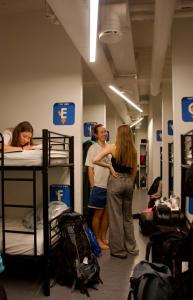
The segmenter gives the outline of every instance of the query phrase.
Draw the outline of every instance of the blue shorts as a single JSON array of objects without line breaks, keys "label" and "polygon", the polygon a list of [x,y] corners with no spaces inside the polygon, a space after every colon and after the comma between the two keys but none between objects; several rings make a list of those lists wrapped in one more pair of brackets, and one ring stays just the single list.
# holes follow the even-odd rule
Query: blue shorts
[{"label": "blue shorts", "polygon": [[106,207],[107,197],[107,189],[94,186],[91,191],[89,201],[88,207],[91,208],[93,208],[102,209]]}]

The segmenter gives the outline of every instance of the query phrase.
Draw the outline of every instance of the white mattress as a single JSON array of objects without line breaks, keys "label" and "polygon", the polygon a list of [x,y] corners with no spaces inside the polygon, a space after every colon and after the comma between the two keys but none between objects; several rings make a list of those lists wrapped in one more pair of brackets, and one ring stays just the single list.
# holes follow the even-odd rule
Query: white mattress
[{"label": "white mattress", "polygon": [[[25,255],[34,255],[34,235],[32,234],[26,234],[10,233],[6,233],[5,237],[6,253],[9,254],[14,255],[18,254]],[[24,227],[21,219],[6,219],[6,221],[5,226],[7,230],[17,230],[30,231]],[[43,231],[44,230],[41,229],[37,230],[37,255],[39,255],[43,254]],[[0,248],[2,251],[2,223],[0,223]]]},{"label": "white mattress", "polygon": [[[34,150],[27,150],[16,152],[14,152],[4,153],[4,165],[7,166],[41,166],[42,164],[42,150],[40,149],[36,149]],[[51,165],[58,165],[62,164],[67,163],[67,159],[70,152],[66,151],[51,150],[51,156],[50,154],[51,160]]]},{"label": "white mattress", "polygon": [[[5,238],[5,250],[6,254],[15,255],[34,255],[34,234],[6,233]],[[5,228],[8,230],[13,230],[32,231],[28,229],[22,224],[22,219],[20,219],[6,218],[5,224]],[[42,255],[43,253],[43,229],[37,229],[37,255]],[[2,219],[0,219],[0,251],[2,251]],[[53,215],[53,218],[62,213],[62,211],[66,210],[65,205],[64,208],[57,211],[55,215]],[[57,237],[55,237],[52,242],[54,242],[55,241]],[[53,223],[55,222],[54,220]]]}]

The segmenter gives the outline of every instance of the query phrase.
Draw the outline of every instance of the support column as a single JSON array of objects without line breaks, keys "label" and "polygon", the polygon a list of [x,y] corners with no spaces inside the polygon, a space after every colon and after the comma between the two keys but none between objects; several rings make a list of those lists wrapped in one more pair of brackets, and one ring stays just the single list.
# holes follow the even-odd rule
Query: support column
[{"label": "support column", "polygon": [[169,172],[168,153],[168,144],[172,142],[173,142],[173,136],[169,135],[168,132],[168,121],[173,119],[172,108],[172,89],[171,82],[166,82],[163,84],[162,103],[162,159],[163,157],[162,166],[162,194],[165,198],[169,196]]}]

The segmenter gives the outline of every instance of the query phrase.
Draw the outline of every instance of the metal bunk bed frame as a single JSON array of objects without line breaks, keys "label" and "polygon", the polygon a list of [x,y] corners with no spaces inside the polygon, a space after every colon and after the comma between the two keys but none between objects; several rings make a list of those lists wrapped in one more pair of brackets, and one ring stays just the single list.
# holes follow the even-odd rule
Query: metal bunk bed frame
[{"label": "metal bunk bed frame", "polygon": [[[42,139],[43,147],[43,157],[41,166],[8,166],[4,165],[4,142],[3,135],[0,133],[0,151],[1,155],[0,159],[1,181],[2,216],[2,231],[3,245],[2,254],[5,261],[12,257],[18,256],[21,257],[26,257],[26,255],[12,255],[6,254],[5,235],[7,233],[15,233],[34,234],[34,255],[28,255],[27,257],[38,258],[37,251],[37,247],[36,204],[36,172],[42,171],[42,181],[43,203],[43,227],[44,251],[42,256],[41,254],[41,259],[43,259],[43,270],[44,278],[43,287],[45,296],[50,296],[50,256],[53,249],[59,240],[60,236],[60,231],[56,230],[57,224],[56,220],[61,216],[61,214],[50,221],[48,215],[48,198],[49,200],[48,191],[48,169],[54,167],[66,167],[70,169],[71,203],[71,209],[74,210],[74,137],[70,136],[64,135],[43,129],[42,132],[42,137],[37,139]],[[34,218],[34,226],[33,231],[29,231],[7,230],[5,227],[5,207],[29,208],[33,208]],[[33,200],[31,205],[25,205],[9,203],[10,204],[5,203],[5,183],[8,181],[31,181],[33,186]],[[51,164],[52,159],[50,154],[53,146],[58,144],[63,145],[64,149],[69,152],[68,163],[63,163],[58,165]],[[4,176],[9,171],[27,171],[32,172],[32,178],[10,177]],[[63,139],[63,143],[59,142]]]}]

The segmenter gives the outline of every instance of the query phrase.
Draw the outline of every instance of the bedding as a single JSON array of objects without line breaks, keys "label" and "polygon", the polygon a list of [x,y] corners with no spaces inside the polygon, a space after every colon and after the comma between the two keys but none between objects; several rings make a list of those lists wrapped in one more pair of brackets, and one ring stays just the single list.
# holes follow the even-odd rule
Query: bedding
[{"label": "bedding", "polygon": [[[32,234],[14,233],[6,233],[5,236],[5,242],[6,254],[15,255],[34,255],[34,235]],[[30,229],[26,228],[23,224],[22,219],[5,218],[5,226],[6,230],[31,231]],[[42,255],[43,253],[43,229],[42,227],[38,229],[37,230],[37,255]],[[53,210],[53,206],[52,209],[52,218],[54,218],[59,215],[64,211],[67,209],[65,204],[62,206],[57,206],[57,208],[54,214]],[[0,251],[2,251],[2,219],[0,219]],[[55,222],[54,220],[53,223]],[[54,243],[54,238],[53,241]]]},{"label": "bedding", "polygon": [[[4,153],[4,165],[7,166],[41,166],[42,164],[42,154],[43,154],[41,149],[36,149],[34,150],[25,150],[21,151]],[[66,151],[52,150],[50,151],[51,165],[58,165],[66,163],[70,152]]]}]

